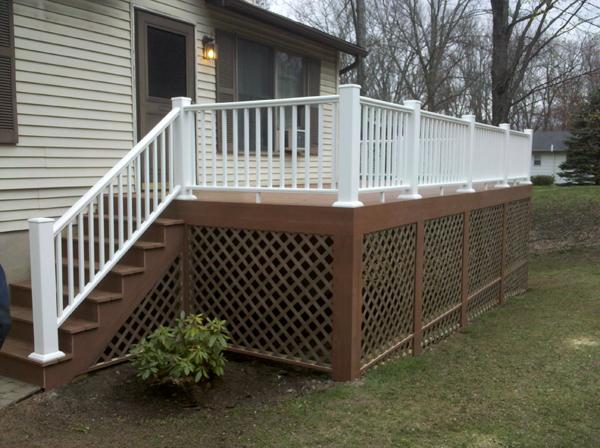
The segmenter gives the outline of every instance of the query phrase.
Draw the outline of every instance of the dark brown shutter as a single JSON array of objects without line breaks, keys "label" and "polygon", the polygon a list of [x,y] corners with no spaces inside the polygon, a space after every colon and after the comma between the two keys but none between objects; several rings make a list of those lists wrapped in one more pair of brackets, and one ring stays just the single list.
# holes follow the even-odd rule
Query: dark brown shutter
[{"label": "dark brown shutter", "polygon": [[12,0],[0,0],[0,143],[16,143],[18,139],[15,84],[15,68],[13,22]]},{"label": "dark brown shutter", "polygon": [[[308,87],[307,92],[308,96],[320,96],[320,75],[321,67],[320,60],[316,59],[307,59],[307,69]],[[317,154],[318,136],[318,112],[315,106],[311,110],[311,154]]]}]

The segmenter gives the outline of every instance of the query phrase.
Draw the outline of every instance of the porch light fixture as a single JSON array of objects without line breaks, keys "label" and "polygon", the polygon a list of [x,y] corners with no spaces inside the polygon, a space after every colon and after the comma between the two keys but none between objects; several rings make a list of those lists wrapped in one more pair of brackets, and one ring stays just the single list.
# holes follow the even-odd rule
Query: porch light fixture
[{"label": "porch light fixture", "polygon": [[204,36],[202,40],[203,47],[202,52],[202,57],[207,60],[217,60],[217,47],[214,38],[208,36]]}]

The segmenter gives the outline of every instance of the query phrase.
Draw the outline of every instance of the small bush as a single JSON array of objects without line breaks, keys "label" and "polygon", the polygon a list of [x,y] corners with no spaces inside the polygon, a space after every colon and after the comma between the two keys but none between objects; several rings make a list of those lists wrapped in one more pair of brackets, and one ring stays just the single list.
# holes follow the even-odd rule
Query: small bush
[{"label": "small bush", "polygon": [[549,175],[534,175],[536,176],[531,176],[531,181],[533,185],[534,185],[542,186],[553,185],[555,181],[553,176]]},{"label": "small bush", "polygon": [[202,314],[190,315],[185,316],[182,312],[181,317],[176,320],[174,327],[161,327],[134,347],[132,352],[134,356],[132,362],[137,371],[138,377],[152,384],[172,384],[177,386],[186,387],[204,380],[223,375],[225,360],[222,352],[227,346],[228,334],[225,326],[227,322],[216,319],[205,319]]}]

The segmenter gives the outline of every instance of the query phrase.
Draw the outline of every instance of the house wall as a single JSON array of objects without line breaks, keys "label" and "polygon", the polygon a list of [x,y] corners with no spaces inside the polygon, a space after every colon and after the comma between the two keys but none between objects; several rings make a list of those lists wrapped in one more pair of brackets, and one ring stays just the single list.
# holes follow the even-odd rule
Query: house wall
[{"label": "house wall", "polygon": [[[27,218],[42,216],[58,217],[134,145],[135,137],[135,87],[133,29],[133,12],[136,7],[194,24],[196,28],[197,54],[200,53],[202,36],[214,34],[215,27],[239,32],[249,37],[293,51],[321,58],[321,94],[333,94],[337,88],[337,52],[294,35],[290,35],[260,23],[207,9],[201,0],[105,0],[98,2],[87,0],[14,0],[17,106],[19,129],[19,144],[0,147],[0,233],[12,232],[13,238],[27,239],[21,234],[27,227]],[[196,81],[196,102],[215,102],[215,64],[198,58]],[[6,266],[18,264],[25,270],[28,264],[26,247],[15,254],[0,245],[0,263]]]},{"label": "house wall", "polygon": [[[531,175],[554,175],[556,183],[562,183],[565,181],[557,174],[561,171],[560,166],[566,159],[566,152],[562,151],[556,151],[554,152],[537,152],[532,155],[531,164]],[[541,166],[534,166],[534,154],[541,154]]]}]

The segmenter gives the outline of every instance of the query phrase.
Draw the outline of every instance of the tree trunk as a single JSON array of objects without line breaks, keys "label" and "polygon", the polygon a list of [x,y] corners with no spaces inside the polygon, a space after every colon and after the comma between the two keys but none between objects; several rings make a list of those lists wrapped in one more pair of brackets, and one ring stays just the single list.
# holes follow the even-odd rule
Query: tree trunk
[{"label": "tree trunk", "polygon": [[508,22],[509,14],[509,0],[491,0],[492,13],[493,17],[492,46],[492,65],[491,69],[492,87],[492,123],[495,125],[508,122],[512,97],[510,85],[511,76],[509,66],[509,54],[510,30]]},{"label": "tree trunk", "polygon": [[[364,48],[366,43],[366,29],[365,6],[365,0],[356,0],[356,10],[355,8],[356,16],[356,44]],[[364,89],[366,86],[365,62],[363,57],[357,56],[357,83]]]}]

